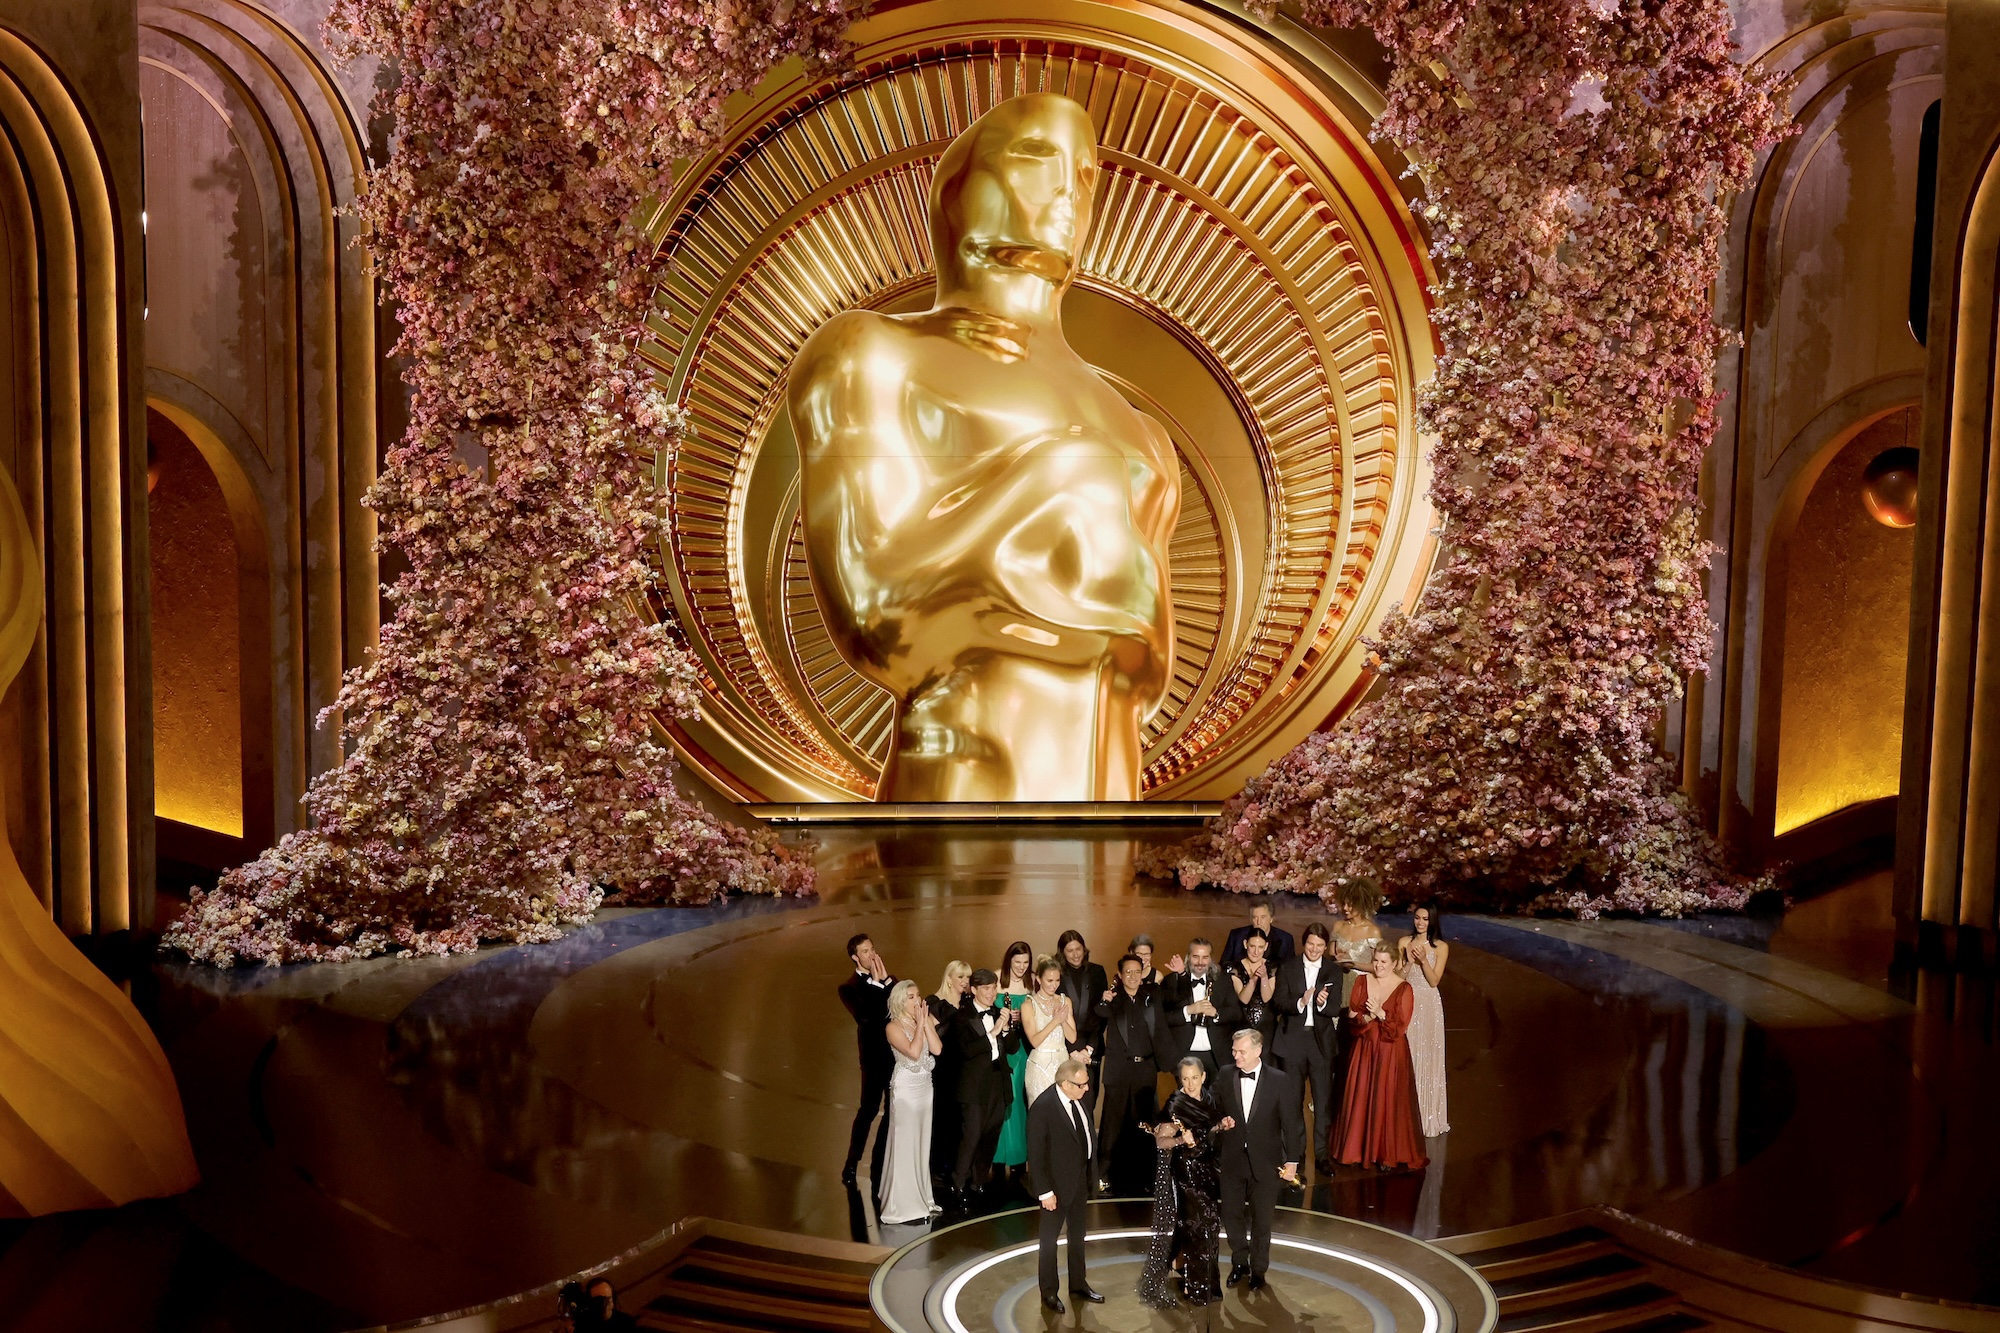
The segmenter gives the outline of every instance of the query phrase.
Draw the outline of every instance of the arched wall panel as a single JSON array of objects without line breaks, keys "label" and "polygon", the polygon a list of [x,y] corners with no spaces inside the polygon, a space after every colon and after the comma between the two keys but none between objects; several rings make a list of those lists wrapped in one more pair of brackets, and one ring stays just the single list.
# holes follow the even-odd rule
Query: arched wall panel
[{"label": "arched wall panel", "polygon": [[[1920,400],[1924,351],[1906,325],[1921,120],[1943,87],[1943,6],[1860,8],[1778,37],[1758,58],[1794,76],[1792,111],[1800,132],[1769,151],[1753,186],[1735,201],[1718,294],[1718,320],[1743,331],[1743,346],[1722,356],[1717,379],[1727,394],[1703,483],[1710,538],[1722,550],[1709,578],[1710,610],[1720,629],[1708,673],[1691,681],[1685,705],[1667,720],[1668,741],[1681,755],[1684,780],[1732,851],[1752,865],[1777,857],[1809,859],[1884,831],[1879,817],[1841,816],[1778,841],[1778,774],[1784,704],[1786,570],[1790,540],[1812,483],[1842,445],[1871,422]],[[1856,689],[1896,688],[1856,675]]]},{"label": "arched wall panel", "polygon": [[297,804],[312,776],[339,760],[337,721],[316,729],[313,720],[336,699],[342,674],[373,645],[380,623],[373,515],[359,504],[375,473],[380,422],[378,342],[373,278],[349,215],[365,169],[361,124],[346,89],[332,77],[316,42],[269,10],[227,0],[140,9],[141,95],[147,115],[150,296],[146,381],[149,400],[192,438],[222,479],[241,541],[256,540],[256,558],[242,563],[245,790],[252,805],[236,855],[249,855],[297,824]]},{"label": "arched wall panel", "polygon": [[0,27],[0,150],[10,161],[1,184],[8,197],[11,304],[6,332],[15,376],[13,469],[44,575],[45,619],[9,708],[19,709],[12,737],[24,788],[18,815],[29,880],[67,931],[116,930],[150,922],[152,882],[150,675],[145,636],[145,521],[133,508],[143,489],[143,460],[135,462],[137,389],[134,205],[110,159],[109,148],[69,77],[24,33]]}]

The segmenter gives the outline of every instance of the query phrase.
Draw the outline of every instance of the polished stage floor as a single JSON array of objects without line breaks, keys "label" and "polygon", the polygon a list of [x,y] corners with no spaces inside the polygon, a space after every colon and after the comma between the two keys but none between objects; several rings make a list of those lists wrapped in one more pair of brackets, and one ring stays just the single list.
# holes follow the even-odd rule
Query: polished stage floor
[{"label": "polished stage floor", "polygon": [[[442,959],[217,973],[164,963],[134,981],[179,1074],[205,1182],[188,1197],[107,1214],[0,1224],[0,1326],[45,1328],[337,1329],[407,1319],[499,1298],[587,1267],[690,1215],[895,1246],[923,1230],[876,1226],[868,1200],[837,1180],[857,1086],[851,1024],[835,998],[849,934],[870,931],[893,970],[931,988],[951,957],[990,967],[1014,937],[1048,949],[1063,928],[1080,928],[1103,960],[1143,930],[1169,951],[1246,919],[1241,900],[1134,883],[1133,838],[1131,830],[932,828],[822,830],[820,899],[609,913],[555,944]],[[1452,918],[1453,962],[1444,983],[1453,1124],[1421,1174],[1317,1177],[1290,1204],[1427,1238],[1485,1230],[1601,1203],[1745,1254],[1888,1289],[2000,1304],[2000,1071],[1992,981],[1944,974],[1892,975],[1886,875],[1859,878],[1771,919],[1577,922]],[[1278,920],[1296,932],[1319,909],[1306,899],[1282,905]]]},{"label": "polished stage floor", "polygon": [[[1090,1209],[1086,1255],[1088,1281],[1107,1299],[1097,1306],[1070,1298],[1061,1327],[1089,1333],[1131,1333],[1223,1329],[1238,1333],[1295,1333],[1320,1328],[1366,1333],[1487,1333],[1498,1321],[1498,1307],[1492,1288],[1462,1259],[1396,1231],[1318,1212],[1281,1207],[1275,1215],[1267,1285],[1259,1290],[1226,1286],[1214,1303],[1165,1311],[1148,1307],[1136,1294],[1151,1235],[1149,1202],[1095,1202]],[[873,1307],[890,1333],[1014,1333],[1049,1325],[1040,1302],[1036,1213],[1030,1209],[938,1226],[901,1248],[884,1263],[873,1281]],[[1067,1285],[1067,1252],[1061,1252],[1063,1280]]]}]

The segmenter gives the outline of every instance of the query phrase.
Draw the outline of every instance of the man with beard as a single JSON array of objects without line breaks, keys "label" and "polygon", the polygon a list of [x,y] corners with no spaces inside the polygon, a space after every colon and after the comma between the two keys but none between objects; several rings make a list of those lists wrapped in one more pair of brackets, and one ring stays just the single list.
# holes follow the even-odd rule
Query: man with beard
[{"label": "man with beard", "polygon": [[1201,1060],[1208,1070],[1208,1081],[1213,1086],[1223,1051],[1224,1034],[1232,1030],[1239,1009],[1234,989],[1212,962],[1212,943],[1200,937],[1190,942],[1185,968],[1170,974],[1163,996],[1166,1019],[1175,1041],[1174,1060],[1190,1055]]},{"label": "man with beard", "polygon": [[841,1177],[843,1185],[855,1186],[858,1164],[872,1124],[879,1115],[884,1119],[884,1131],[877,1134],[871,1160],[871,1180],[880,1182],[886,1148],[886,1106],[895,1058],[886,1036],[888,996],[897,979],[889,973],[868,935],[859,933],[850,939],[846,948],[855,972],[837,988],[839,997],[856,1023],[862,1098],[851,1128],[849,1149]]}]

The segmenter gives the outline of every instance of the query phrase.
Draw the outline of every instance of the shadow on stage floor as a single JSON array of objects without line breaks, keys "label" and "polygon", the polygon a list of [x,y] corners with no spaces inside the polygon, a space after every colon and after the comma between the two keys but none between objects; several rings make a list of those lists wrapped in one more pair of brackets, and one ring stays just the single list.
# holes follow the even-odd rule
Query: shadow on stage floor
[{"label": "shadow on stage floor", "polygon": [[[1133,881],[1135,846],[1175,830],[922,828],[820,831],[821,898],[607,913],[554,944],[456,957],[218,973],[163,963],[151,1008],[183,1087],[204,1184],[185,1198],[98,1217],[0,1224],[0,1306],[23,1328],[343,1328],[470,1306],[583,1269],[690,1215],[841,1240],[891,1241],[837,1179],[858,1088],[852,1026],[836,999],[849,934],[869,931],[892,969],[931,991],[951,958],[993,968],[1013,938],[1046,952],[1063,929],[1080,929],[1104,961],[1143,931],[1169,953],[1244,920],[1241,900]],[[1751,1256],[1857,1281],[1967,1300],[2000,1298],[2000,1157],[1977,1109],[2000,1090],[1990,982],[1924,977],[1902,997],[1886,984],[1886,886],[1870,877],[1834,891],[1775,922],[1593,923],[1452,918],[1452,963],[1444,982],[1452,1127],[1421,1174],[1314,1178],[1298,1205],[1428,1238],[1499,1228],[1601,1203]],[[49,1293],[119,1263],[132,1274],[123,1322],[102,1322]],[[1313,900],[1280,901],[1279,923],[1296,932],[1321,910]]]}]

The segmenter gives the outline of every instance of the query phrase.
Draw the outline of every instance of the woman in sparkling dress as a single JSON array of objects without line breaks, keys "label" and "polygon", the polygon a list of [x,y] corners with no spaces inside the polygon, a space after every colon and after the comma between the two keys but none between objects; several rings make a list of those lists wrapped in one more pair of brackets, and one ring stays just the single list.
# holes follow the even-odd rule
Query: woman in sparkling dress
[{"label": "woman in sparkling dress", "polygon": [[907,979],[898,982],[889,995],[886,1033],[896,1061],[891,1080],[887,1127],[888,1141],[878,1199],[879,1220],[885,1224],[922,1222],[942,1210],[933,1201],[929,1163],[933,1098],[931,1073],[942,1042],[929,1008],[922,1001],[916,983]]},{"label": "woman in sparkling dress", "polygon": [[[1340,1011],[1346,1013],[1357,982],[1369,969],[1371,955],[1384,945],[1382,933],[1373,916],[1382,903],[1382,893],[1376,881],[1363,877],[1344,879],[1335,890],[1331,906],[1338,918],[1331,930],[1330,954],[1341,969]],[[1344,1096],[1346,1071],[1352,1052],[1353,1024],[1343,1021],[1336,1030],[1333,1060],[1334,1101],[1337,1106]]]},{"label": "woman in sparkling dress", "polygon": [[1206,1068],[1198,1058],[1185,1057],[1178,1066],[1179,1089],[1170,1097],[1157,1123],[1149,1128],[1158,1146],[1151,1243],[1137,1289],[1144,1304],[1159,1309],[1177,1308],[1174,1275],[1178,1269],[1180,1298],[1199,1308],[1220,1299],[1218,1237],[1220,1229],[1218,1151],[1216,1141],[1223,1120],[1214,1096],[1205,1086]]},{"label": "woman in sparkling dress", "polygon": [[[1020,1041],[1008,1058],[1012,1070],[1013,1100],[994,1152],[994,1165],[1006,1169],[1010,1175],[1023,1171],[1027,1160],[1027,1101],[1024,1084],[1028,1045]],[[1033,957],[1032,947],[1026,942],[1017,940],[1008,946],[997,974],[1000,980],[999,1005],[1017,1013],[1026,1002],[1032,988],[1028,975]]]},{"label": "woman in sparkling dress", "polygon": [[1413,933],[1400,942],[1401,971],[1412,990],[1413,1012],[1408,1034],[1423,1133],[1428,1139],[1448,1133],[1446,1082],[1445,1035],[1441,1001],[1437,988],[1447,966],[1449,947],[1443,938],[1441,915],[1431,906],[1418,906],[1413,913]]},{"label": "woman in sparkling dress", "polygon": [[1351,994],[1352,978],[1368,970],[1370,955],[1383,944],[1381,929],[1374,919],[1382,901],[1382,893],[1376,881],[1366,878],[1354,878],[1343,881],[1334,894],[1334,902],[1343,917],[1332,926],[1333,949],[1350,979],[1346,990]]}]

